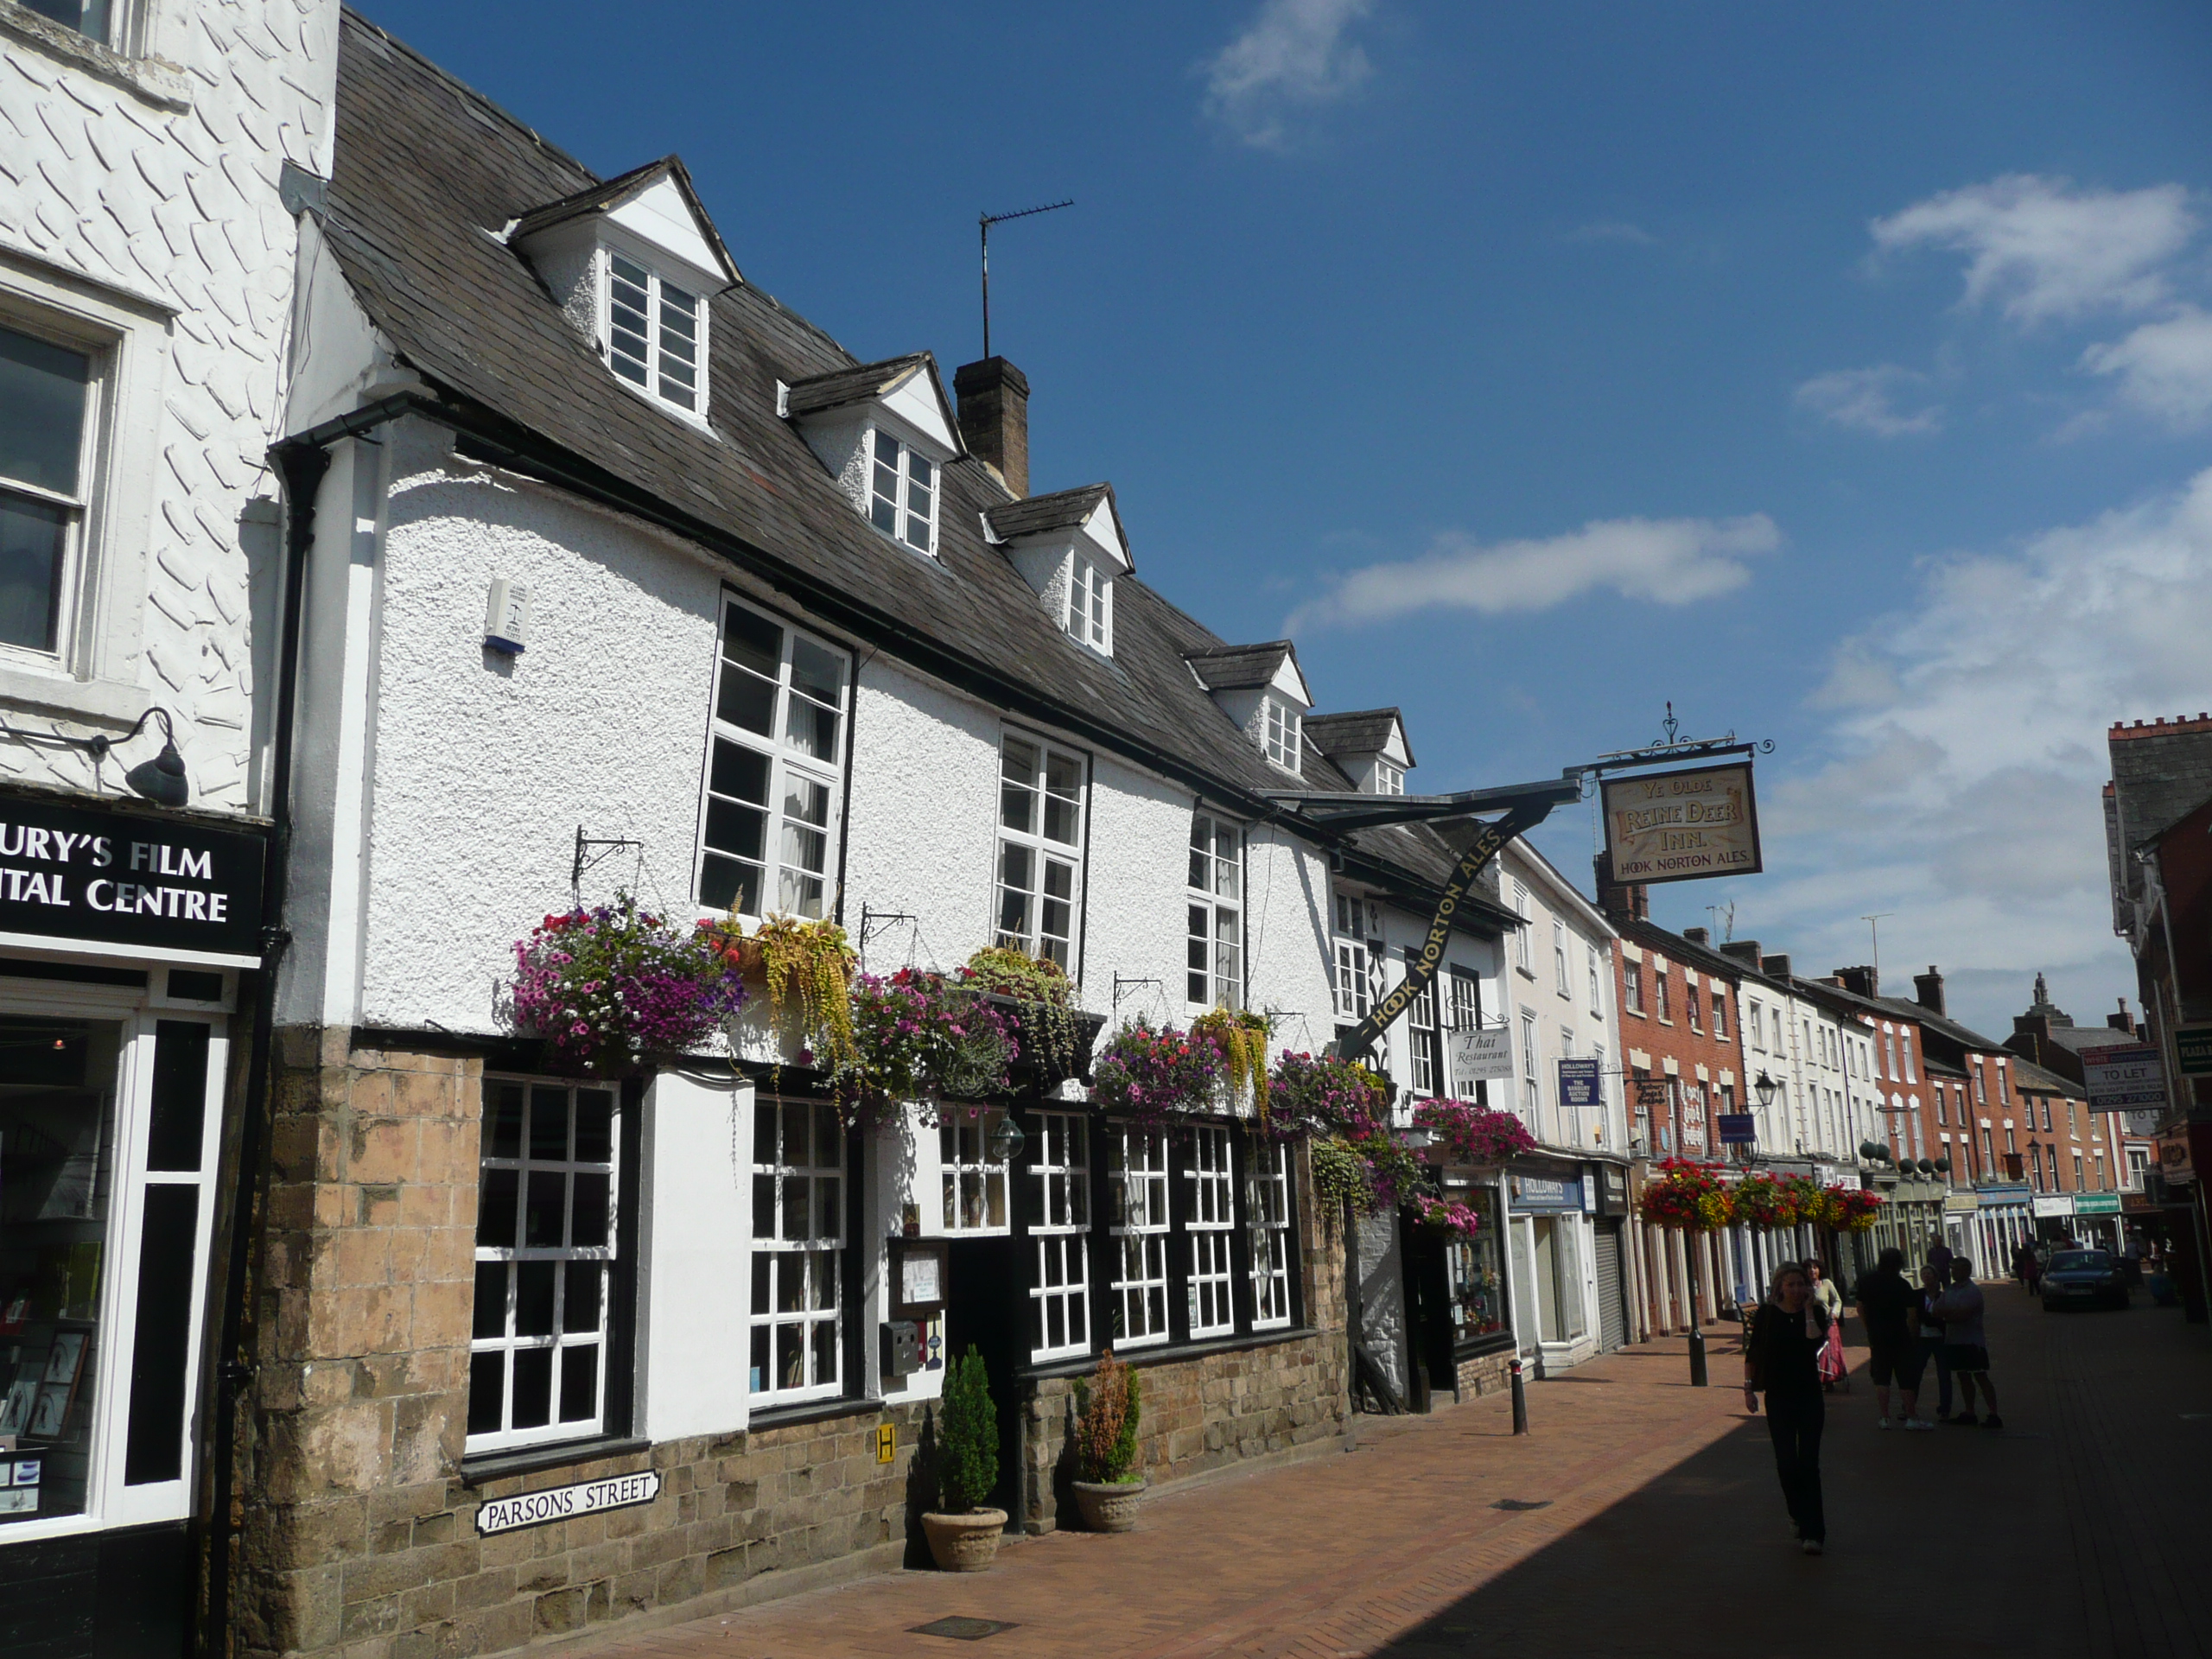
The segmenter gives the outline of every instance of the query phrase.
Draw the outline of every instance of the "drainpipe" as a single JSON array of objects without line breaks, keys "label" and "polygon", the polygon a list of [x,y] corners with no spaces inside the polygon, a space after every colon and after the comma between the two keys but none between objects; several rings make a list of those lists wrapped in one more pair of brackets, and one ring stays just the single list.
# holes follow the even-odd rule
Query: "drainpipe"
[{"label": "drainpipe", "polygon": [[237,1515],[238,1403],[255,1375],[248,1307],[264,1215],[278,969],[292,938],[284,924],[292,828],[291,796],[306,564],[314,539],[316,494],[330,464],[329,445],[410,413],[419,399],[410,394],[385,399],[274,445],[270,456],[282,479],[286,524],[280,645],[270,789],[271,832],[264,856],[263,947],[238,1153],[238,1177],[220,1313],[213,1453],[213,1500],[207,1522],[209,1542],[207,1613],[194,1645],[204,1659],[221,1659],[238,1649],[232,1581],[235,1540],[244,1526]]}]

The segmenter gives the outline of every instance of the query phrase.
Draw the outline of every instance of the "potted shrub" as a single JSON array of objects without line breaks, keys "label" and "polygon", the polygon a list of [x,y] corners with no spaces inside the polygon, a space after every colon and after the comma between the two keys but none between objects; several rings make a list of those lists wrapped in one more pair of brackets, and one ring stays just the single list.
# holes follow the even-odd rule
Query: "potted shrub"
[{"label": "potted shrub", "polygon": [[984,1571],[993,1561],[1007,1520],[1006,1510],[984,1507],[997,1483],[998,1433],[985,1364],[978,1351],[971,1344],[966,1355],[954,1360],[947,1374],[941,1405],[939,1491],[942,1510],[924,1513],[920,1519],[933,1558],[941,1570],[961,1572]]},{"label": "potted shrub", "polygon": [[614,904],[546,916],[528,938],[515,944],[516,971],[509,992],[518,1028],[545,1039],[554,1069],[599,1076],[632,1074],[658,1056],[686,1053],[704,1044],[721,1021],[741,1007],[746,995],[739,966],[728,957],[721,924],[708,921],[690,929],[639,909],[633,898],[623,893]]},{"label": "potted shrub", "polygon": [[1078,1477],[1072,1484],[1084,1526],[1094,1533],[1132,1531],[1147,1483],[1137,1465],[1139,1455],[1140,1384],[1135,1369],[1116,1360],[1109,1348],[1102,1354],[1094,1376],[1077,1385],[1078,1421],[1077,1442]]}]

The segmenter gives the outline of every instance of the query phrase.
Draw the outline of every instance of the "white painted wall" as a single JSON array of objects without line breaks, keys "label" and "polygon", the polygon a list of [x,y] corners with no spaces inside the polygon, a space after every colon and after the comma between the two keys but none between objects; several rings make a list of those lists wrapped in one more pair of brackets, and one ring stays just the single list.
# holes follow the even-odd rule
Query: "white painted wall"
[{"label": "white painted wall", "polygon": [[[1628,1138],[1625,1096],[1622,1084],[1623,1043],[1617,1008],[1613,946],[1618,933],[1547,863],[1517,841],[1502,849],[1498,865],[1503,903],[1516,909],[1518,891],[1528,892],[1529,969],[1519,968],[1516,944],[1507,943],[1504,955],[1513,965],[1504,977],[1517,1066],[1521,1057],[1520,1023],[1523,1014],[1535,1015],[1539,1059],[1536,1121],[1529,1127],[1545,1145],[1585,1154],[1593,1152],[1625,1153]],[[1557,1061],[1571,1058],[1604,1058],[1604,1110],[1563,1112],[1559,1103]],[[1563,927],[1567,960],[1567,991],[1559,988],[1554,955],[1554,923]],[[1596,1005],[1592,1008],[1589,952],[1595,950],[1598,963]],[[1526,1095],[1516,1075],[1514,1103],[1520,1109]]]},{"label": "white painted wall", "polygon": [[[113,54],[20,9],[0,32],[0,302],[37,324],[59,315],[123,339],[90,531],[92,575],[83,627],[59,663],[0,665],[0,710],[11,724],[77,735],[120,729],[154,702],[171,710],[198,808],[243,811],[253,807],[253,563],[273,551],[273,538],[254,533],[255,501],[273,493],[264,464],[283,402],[284,351],[294,276],[295,226],[276,194],[283,162],[327,175],[339,11],[330,0],[150,0],[137,54]],[[101,786],[88,757],[66,749],[0,743],[0,776],[81,789]],[[105,787],[160,747],[158,732],[122,749],[105,770]]]},{"label": "white painted wall", "polygon": [[751,1147],[753,1085],[728,1077],[663,1071],[646,1090],[641,1141],[638,1355],[639,1433],[658,1440],[733,1433],[747,1425],[749,1367],[749,1286],[741,1272],[751,1234]]}]

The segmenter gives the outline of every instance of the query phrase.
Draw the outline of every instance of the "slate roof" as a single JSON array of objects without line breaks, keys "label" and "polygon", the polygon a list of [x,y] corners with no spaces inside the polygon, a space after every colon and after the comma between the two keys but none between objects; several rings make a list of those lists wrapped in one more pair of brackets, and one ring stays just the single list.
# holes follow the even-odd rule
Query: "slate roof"
[{"label": "slate roof", "polygon": [[1918,1021],[1924,1033],[1932,1033],[1964,1049],[2005,1056],[2017,1062],[2017,1057],[2004,1044],[1993,1040],[1913,1000],[1882,996],[1874,1000],[1886,1017],[1895,1018],[1901,1015]]},{"label": "slate roof", "polygon": [[2050,1040],[2060,1046],[2077,1053],[2115,1045],[2133,1045],[2139,1040],[2133,1033],[2103,1026],[2054,1025],[2046,1033]]},{"label": "slate roof", "polygon": [[[1378,709],[1305,716],[1302,728],[1306,741],[1331,754],[1380,753],[1388,743],[1394,724],[1402,735],[1405,727],[1399,709],[1394,707]],[[1405,741],[1408,766],[1414,764],[1408,739]]]},{"label": "slate roof", "polygon": [[1126,559],[1129,551],[1110,484],[1103,482],[1007,502],[986,510],[985,517],[991,537],[1001,542],[1055,531],[1077,530],[1088,521],[1102,500],[1109,503],[1116,536]]},{"label": "slate roof", "polygon": [[[965,455],[944,468],[938,559],[931,562],[876,532],[851,506],[792,424],[777,416],[775,390],[882,374],[887,364],[861,364],[827,334],[748,283],[710,297],[709,435],[623,390],[499,232],[521,216],[604,199],[647,168],[605,181],[492,103],[349,9],[341,15],[334,168],[323,226],[334,257],[368,317],[468,429],[462,442],[569,486],[601,488],[923,668],[961,679],[1015,712],[1046,720],[1258,811],[1283,779],[1192,677],[1192,663],[1204,661],[1212,685],[1263,683],[1294,650],[1288,641],[1234,647],[1133,576],[1116,581],[1116,656],[1108,660],[1071,640],[1041,611],[1029,586],[982,534],[982,514],[1002,524],[1017,504],[986,466]],[[1412,882],[1441,885],[1457,860],[1434,830],[1418,826],[1357,831],[1348,845]],[[1350,779],[1308,748],[1305,776],[1312,786],[1350,790]]]},{"label": "slate roof", "polygon": [[665,172],[673,181],[693,210],[701,233],[717,255],[726,280],[735,283],[743,278],[699,200],[681,158],[673,154],[523,213],[509,229],[506,240],[517,244],[539,232],[585,213],[616,206]]},{"label": "slate roof", "polygon": [[2075,1099],[2088,1099],[2087,1090],[2083,1086],[2016,1054],[2012,1057],[2010,1070],[2014,1088],[2032,1092],[2061,1094]]},{"label": "slate roof", "polygon": [[1186,658],[1208,690],[1258,688],[1269,684],[1287,658],[1295,660],[1294,646],[1289,640],[1279,640],[1249,645],[1215,646],[1186,654]]},{"label": "slate roof", "polygon": [[808,377],[787,385],[785,410],[793,417],[874,400],[888,394],[918,373],[926,373],[948,427],[958,444],[959,434],[956,416],[945,396],[931,353],[922,352]]}]

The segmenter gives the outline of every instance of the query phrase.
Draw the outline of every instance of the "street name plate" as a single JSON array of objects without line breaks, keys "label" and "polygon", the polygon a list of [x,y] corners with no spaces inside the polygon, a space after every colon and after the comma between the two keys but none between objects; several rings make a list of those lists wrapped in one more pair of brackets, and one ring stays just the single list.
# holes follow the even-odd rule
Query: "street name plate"
[{"label": "street name plate", "polygon": [[475,1524],[480,1535],[486,1535],[652,1502],[661,1490],[661,1477],[656,1471],[648,1470],[563,1487],[486,1500],[479,1505]]}]

